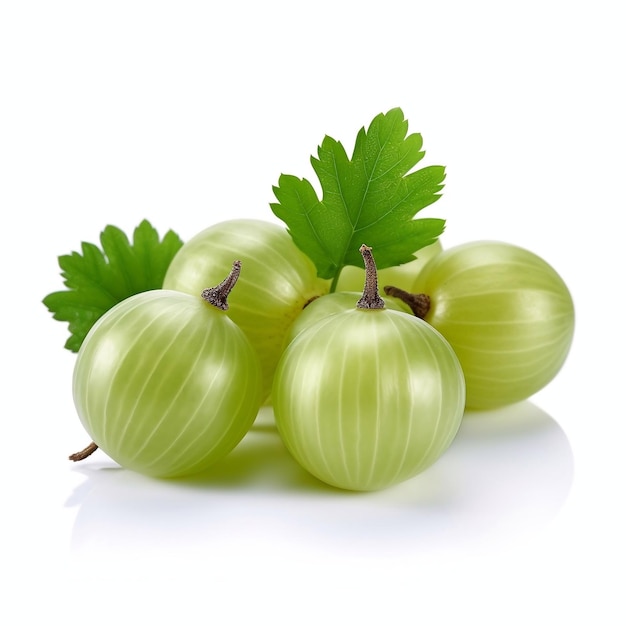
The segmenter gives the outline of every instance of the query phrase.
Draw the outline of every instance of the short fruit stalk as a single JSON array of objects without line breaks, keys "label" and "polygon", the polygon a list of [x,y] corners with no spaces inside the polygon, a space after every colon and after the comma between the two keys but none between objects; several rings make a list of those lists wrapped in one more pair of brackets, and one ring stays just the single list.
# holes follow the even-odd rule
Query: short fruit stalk
[{"label": "short fruit stalk", "polygon": [[[412,261],[406,263],[377,270],[379,286],[391,284],[407,290],[411,289],[419,273],[431,258],[443,251],[441,240],[437,239],[435,243],[428,245],[414,253],[416,258]],[[339,292],[346,291],[359,291],[363,287],[365,276],[363,267],[348,265],[342,269],[335,286],[335,291]]]},{"label": "short fruit stalk", "polygon": [[[329,316],[348,311],[354,309],[356,303],[362,294],[356,291],[339,291],[327,294],[315,299],[309,303],[298,316],[289,328],[284,341],[284,346],[286,346],[301,332],[315,323]],[[385,308],[410,313],[410,308],[398,299],[391,298],[385,301]]]}]

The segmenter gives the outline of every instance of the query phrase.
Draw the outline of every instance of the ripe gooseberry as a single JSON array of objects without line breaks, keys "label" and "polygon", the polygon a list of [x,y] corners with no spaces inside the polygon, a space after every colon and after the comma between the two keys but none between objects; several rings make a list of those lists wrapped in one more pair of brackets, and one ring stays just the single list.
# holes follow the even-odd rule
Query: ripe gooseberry
[{"label": "ripe gooseberry", "polygon": [[215,287],[193,296],[170,290],[152,290],[129,297],[106,312],[89,331],[78,353],[73,376],[73,395],[79,418],[94,442],[83,451],[69,458],[79,461],[98,447],[123,467],[156,477],[176,477],[199,472],[227,455],[245,435],[254,421],[261,403],[261,370],[257,355],[244,334],[226,314],[227,298],[239,275],[240,263],[235,262],[227,279]]},{"label": "ripe gooseberry", "polygon": [[196,295],[208,284],[213,284],[228,271],[232,258],[240,258],[246,269],[237,288],[229,298],[229,316],[244,332],[256,350],[261,361],[263,377],[263,400],[268,400],[275,368],[281,353],[285,335],[290,325],[309,301],[328,292],[330,283],[319,279],[314,264],[295,244],[285,228],[273,223],[255,219],[234,219],[215,224],[202,231],[185,243],[172,260],[165,276],[163,287]]},{"label": "ripe gooseberry", "polygon": [[366,285],[362,297],[353,309],[325,317],[297,335],[284,351],[275,374],[272,398],[277,429],[287,449],[301,466],[324,482],[343,489],[365,491],[381,489],[414,476],[435,462],[451,444],[461,423],[465,397],[465,387],[461,367],[451,347],[436,330],[419,318],[399,311],[386,309],[378,290],[375,265],[370,248],[364,245],[360,248],[366,267]]},{"label": "ripe gooseberry", "polygon": [[453,347],[463,367],[467,388],[467,407],[471,409],[490,409],[526,399],[547,385],[557,374],[566,360],[573,339],[575,315],[572,297],[564,281],[551,265],[532,252],[511,244],[494,241],[476,241],[456,246],[444,251],[429,261],[417,277],[411,293],[387,285],[384,290],[386,294],[397,297],[414,308],[415,314],[422,317],[443,335]]}]

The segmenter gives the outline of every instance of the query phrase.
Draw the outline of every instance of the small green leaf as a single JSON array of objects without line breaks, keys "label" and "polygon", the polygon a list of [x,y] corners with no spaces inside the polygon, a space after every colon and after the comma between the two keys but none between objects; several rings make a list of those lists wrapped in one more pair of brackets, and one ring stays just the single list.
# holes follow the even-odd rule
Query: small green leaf
[{"label": "small green leaf", "polygon": [[134,230],[132,245],[124,232],[115,226],[107,225],[100,235],[101,248],[94,244],[82,242],[81,253],[76,252],[58,257],[58,261],[66,290],[51,293],[43,299],[43,303],[57,320],[67,322],[70,334],[65,347],[74,353],[78,351],[85,337],[93,325],[102,315],[116,304],[136,293],[161,288],[169,264],[183,243],[176,233],[168,231],[160,242],[157,232],[147,220],[143,220]]},{"label": "small green leaf", "polygon": [[318,149],[317,158],[311,157],[311,163],[323,190],[321,201],[309,180],[282,174],[273,190],[278,202],[270,204],[274,214],[285,222],[296,245],[314,261],[320,278],[336,280],[344,265],[363,266],[359,248],[363,242],[374,249],[377,266],[381,269],[411,261],[416,251],[435,242],[444,229],[445,220],[435,218],[413,219],[418,212],[439,199],[445,176],[444,166],[431,166],[410,172],[424,156],[421,134],[408,134],[408,125],[400,108],[396,108],[374,118],[367,130],[359,130],[351,159],[341,143],[327,136]]}]

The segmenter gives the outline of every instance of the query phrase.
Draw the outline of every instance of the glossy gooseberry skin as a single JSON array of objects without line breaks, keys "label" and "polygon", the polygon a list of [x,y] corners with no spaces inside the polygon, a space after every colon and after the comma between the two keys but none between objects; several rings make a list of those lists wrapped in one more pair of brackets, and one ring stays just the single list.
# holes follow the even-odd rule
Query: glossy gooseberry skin
[{"label": "glossy gooseberry skin", "polygon": [[[407,263],[377,270],[379,293],[383,296],[383,286],[389,284],[410,291],[419,273],[429,260],[441,252],[443,247],[439,239],[433,243],[415,252],[416,259]],[[365,271],[363,267],[347,266],[342,269],[334,291],[362,291],[365,279]]]},{"label": "glossy gooseberry skin", "polygon": [[298,249],[286,229],[274,223],[256,219],[234,219],[212,225],[187,241],[172,260],[165,277],[163,287],[191,294],[198,294],[208,285],[217,284],[228,272],[233,258],[241,259],[245,271],[240,276],[237,286],[229,296],[229,316],[244,332],[258,353],[263,371],[263,395],[266,401],[269,397],[275,368],[282,350],[285,334],[294,320],[309,301],[328,292],[331,283],[318,279],[314,263]]},{"label": "glossy gooseberry skin", "polygon": [[461,423],[465,397],[463,374],[457,358],[450,346],[430,325],[411,315],[395,310],[365,310],[357,308],[326,317],[298,334],[285,350],[276,371],[272,396],[276,425],[284,444],[294,458],[309,472],[327,484],[346,490],[369,491],[381,489],[413,477],[434,463],[451,444]]},{"label": "glossy gooseberry skin", "polygon": [[261,402],[261,371],[257,355],[244,334],[225,313],[200,298],[170,290],[154,290],[135,295],[121,302],[101,317],[88,334],[78,353],[73,376],[73,396],[80,420],[95,443],[115,461],[125,468],[154,477],[171,478],[193,474],[202,471],[227,455],[242,439],[254,421]]},{"label": "glossy gooseberry skin", "polygon": [[414,293],[426,293],[432,302],[424,319],[440,332],[450,343],[458,356],[464,371],[467,388],[467,408],[483,410],[506,405],[526,399],[547,385],[557,374],[566,360],[573,338],[575,323],[575,313],[572,297],[564,281],[551,265],[535,254],[521,247],[498,241],[476,241],[449,248],[432,259],[418,276],[413,286]]}]

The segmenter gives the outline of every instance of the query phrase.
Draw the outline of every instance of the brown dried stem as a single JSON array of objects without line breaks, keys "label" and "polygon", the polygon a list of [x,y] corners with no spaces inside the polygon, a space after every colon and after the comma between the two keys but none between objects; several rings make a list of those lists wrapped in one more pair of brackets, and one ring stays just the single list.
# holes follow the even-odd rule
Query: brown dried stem
[{"label": "brown dried stem", "polygon": [[393,286],[385,286],[384,289],[385,294],[399,299],[410,307],[415,316],[424,319],[424,318],[430,309],[430,297],[426,294],[414,294]]},{"label": "brown dried stem", "polygon": [[227,298],[239,277],[241,269],[241,261],[236,260],[233,264],[231,271],[227,277],[218,285],[214,287],[205,289],[201,292],[201,297],[210,304],[222,310],[228,310],[228,305]]},{"label": "brown dried stem", "polygon": [[80,461],[85,459],[88,457],[98,449],[98,445],[93,442],[91,442],[87,447],[80,451],[69,456],[69,460],[74,461]]},{"label": "brown dried stem", "polygon": [[359,249],[364,261],[365,271],[365,282],[363,294],[357,304],[357,308],[368,309],[383,309],[385,306],[384,300],[379,296],[378,289],[377,268],[372,253],[372,248],[362,244]]}]

